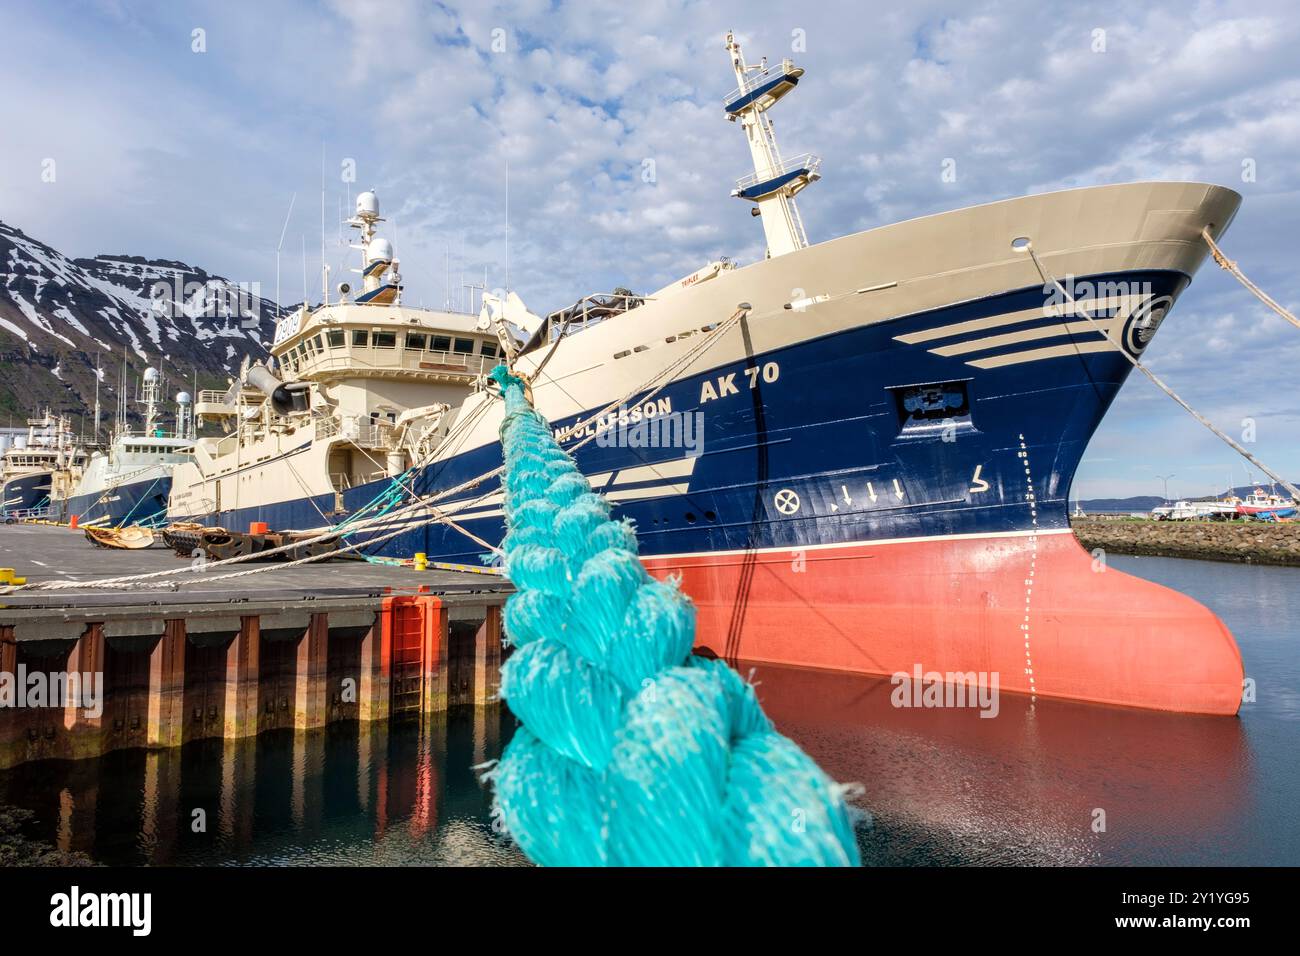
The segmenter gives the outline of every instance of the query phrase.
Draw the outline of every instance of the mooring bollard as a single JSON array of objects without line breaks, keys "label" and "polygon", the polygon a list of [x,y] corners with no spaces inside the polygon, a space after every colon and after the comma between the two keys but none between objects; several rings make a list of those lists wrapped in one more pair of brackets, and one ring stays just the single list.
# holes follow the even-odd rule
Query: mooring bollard
[{"label": "mooring bollard", "polygon": [[413,564],[414,570],[421,571],[427,570],[428,565],[427,554],[423,552],[416,552],[413,558]]}]

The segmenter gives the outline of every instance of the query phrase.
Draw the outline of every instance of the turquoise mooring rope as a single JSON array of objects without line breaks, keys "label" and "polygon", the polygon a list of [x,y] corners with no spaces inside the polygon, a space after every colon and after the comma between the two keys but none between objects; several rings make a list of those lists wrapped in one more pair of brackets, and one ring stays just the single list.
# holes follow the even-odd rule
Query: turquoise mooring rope
[{"label": "turquoise mooring rope", "polygon": [[641,565],[632,524],[610,520],[610,505],[592,489],[524,396],[522,382],[500,365],[489,376],[501,386],[506,414],[501,429],[508,534],[503,543],[507,573],[517,590],[504,609],[504,627],[515,650],[502,668],[501,695],[522,723],[490,776],[495,788],[495,807],[517,844],[536,863],[553,866],[857,865],[859,860],[845,788],[833,782],[795,744],[775,731],[750,686],[723,662],[693,656],[694,607],[674,582],[655,581]]}]

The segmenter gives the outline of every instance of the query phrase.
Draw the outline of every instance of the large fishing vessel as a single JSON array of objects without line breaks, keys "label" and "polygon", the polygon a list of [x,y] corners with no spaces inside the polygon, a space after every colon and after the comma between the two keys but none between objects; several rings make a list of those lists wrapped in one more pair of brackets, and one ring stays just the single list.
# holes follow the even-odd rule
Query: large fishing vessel
[{"label": "large fishing vessel", "polygon": [[[497,361],[491,331],[590,480],[637,529],[642,555],[654,574],[679,576],[698,609],[698,642],[722,657],[878,674],[999,675],[1003,690],[1177,711],[1231,714],[1239,707],[1244,672],[1235,640],[1212,612],[1182,594],[1120,573],[1082,550],[1069,529],[1067,498],[1080,455],[1133,366],[1206,256],[1200,230],[1221,236],[1241,202],[1235,191],[1209,184],[1145,182],[1032,195],[928,216],[809,245],[794,198],[822,175],[816,156],[781,157],[767,112],[797,88],[804,71],[792,63],[748,65],[730,35],[726,42],[738,84],[722,108],[745,132],[755,169],[733,189],[763,224],[768,256],[745,267],[718,261],[653,294],[590,296],[541,320],[517,301],[485,298],[481,320],[400,307],[397,282],[378,280],[393,264],[361,209],[366,290],[351,302],[302,310],[281,321],[274,348],[278,374],[255,365],[232,392],[198,404],[232,423],[227,438],[197,446],[194,462],[176,469],[171,516],[239,528],[258,520],[280,530],[325,529],[376,510],[374,502],[452,490],[500,466],[500,401],[476,376]],[[364,531],[384,553],[474,562],[503,534],[501,506],[491,478],[438,502],[439,515],[403,512]]]},{"label": "large fishing vessel", "polygon": [[[479,315],[421,309],[402,305],[399,264],[390,241],[376,235],[381,219],[377,195],[368,191],[357,196],[356,215],[348,223],[360,232],[361,289],[341,283],[338,300],[312,310],[305,304],[279,321],[272,345],[273,362],[247,363],[227,391],[202,390],[194,407],[198,420],[221,422],[225,436],[197,439],[191,460],[175,468],[169,511],[172,518],[236,527],[261,520],[277,530],[316,529],[342,522],[393,487],[405,495],[436,480],[431,475],[410,472],[415,463],[429,461],[438,447],[449,451],[460,445],[444,442],[450,425],[485,373],[500,361],[497,334],[479,326]],[[515,312],[525,311],[514,296]]]},{"label": "large fishing vessel", "polygon": [[18,436],[13,445],[6,450],[0,463],[0,480],[3,498],[3,513],[7,519],[51,516],[58,502],[77,479],[86,459],[86,451],[78,445],[67,416],[56,416],[48,408],[42,417],[27,420],[27,436]]},{"label": "large fishing vessel", "polygon": [[163,386],[160,370],[151,367],[145,370],[141,386],[140,401],[144,409],[144,425],[137,434],[127,425],[124,405],[119,410],[118,421],[109,448],[94,451],[63,505],[64,514],[77,517],[81,526],[112,528],[128,526],[152,527],[166,520],[172,469],[189,459],[193,443],[192,395],[183,391],[177,394],[176,427],[169,436],[161,426],[160,414]]}]

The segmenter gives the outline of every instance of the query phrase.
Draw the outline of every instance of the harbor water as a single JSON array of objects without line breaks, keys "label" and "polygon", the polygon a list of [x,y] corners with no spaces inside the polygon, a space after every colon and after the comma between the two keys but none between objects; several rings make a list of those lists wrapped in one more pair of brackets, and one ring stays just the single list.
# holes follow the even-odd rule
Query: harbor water
[{"label": "harbor water", "polygon": [[[981,718],[977,709],[894,707],[890,681],[764,666],[753,670],[766,711],[835,778],[860,784],[858,836],[866,863],[878,865],[1109,865],[1162,864],[1294,865],[1300,861],[1300,774],[1295,741],[1300,728],[1300,570],[1161,558],[1111,557],[1111,567],[1184,591],[1217,612],[1237,637],[1256,694],[1236,718],[1184,716],[1001,695],[996,719]],[[31,763],[0,774],[0,803],[33,811],[23,835],[107,864],[300,865],[519,865],[528,862],[492,824],[489,793],[476,769],[499,755],[514,727],[513,716],[499,707],[461,710],[404,724],[335,724],[311,733],[274,732],[248,741],[197,741],[177,750],[116,752],[92,761]]]}]

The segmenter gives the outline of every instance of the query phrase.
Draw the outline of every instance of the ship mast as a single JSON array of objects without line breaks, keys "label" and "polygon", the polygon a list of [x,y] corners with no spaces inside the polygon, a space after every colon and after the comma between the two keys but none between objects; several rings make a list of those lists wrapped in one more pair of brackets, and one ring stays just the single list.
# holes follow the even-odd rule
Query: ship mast
[{"label": "ship mast", "polygon": [[738,42],[730,31],[725,39],[739,87],[723,101],[729,121],[739,120],[745,132],[754,166],[754,174],[739,181],[730,195],[757,203],[753,213],[761,217],[767,242],[769,258],[804,248],[809,244],[794,198],[796,194],[820,177],[820,158],[808,153],[783,162],[776,140],[775,131],[766,111],[796,86],[804,71],[788,59],[769,69],[764,58],[758,65],[746,65]]},{"label": "ship mast", "polygon": [[400,305],[402,288],[398,261],[394,255],[392,243],[376,236],[376,224],[385,221],[380,215],[378,200],[372,189],[359,194],[356,201],[356,214],[345,223],[360,232],[360,243],[352,246],[362,253],[362,270],[351,270],[362,275],[362,289],[355,298],[356,304],[385,304]]},{"label": "ship mast", "polygon": [[94,410],[94,427],[93,442],[98,443],[99,439],[101,423],[100,382],[102,376],[99,353],[97,351],[96,356],[96,366],[95,370],[96,374]]},{"label": "ship mast", "polygon": [[143,378],[141,401],[145,410],[145,421],[143,435],[152,437],[157,427],[157,420],[158,406],[161,400],[162,388],[161,374],[160,370],[151,366],[146,369]]}]

